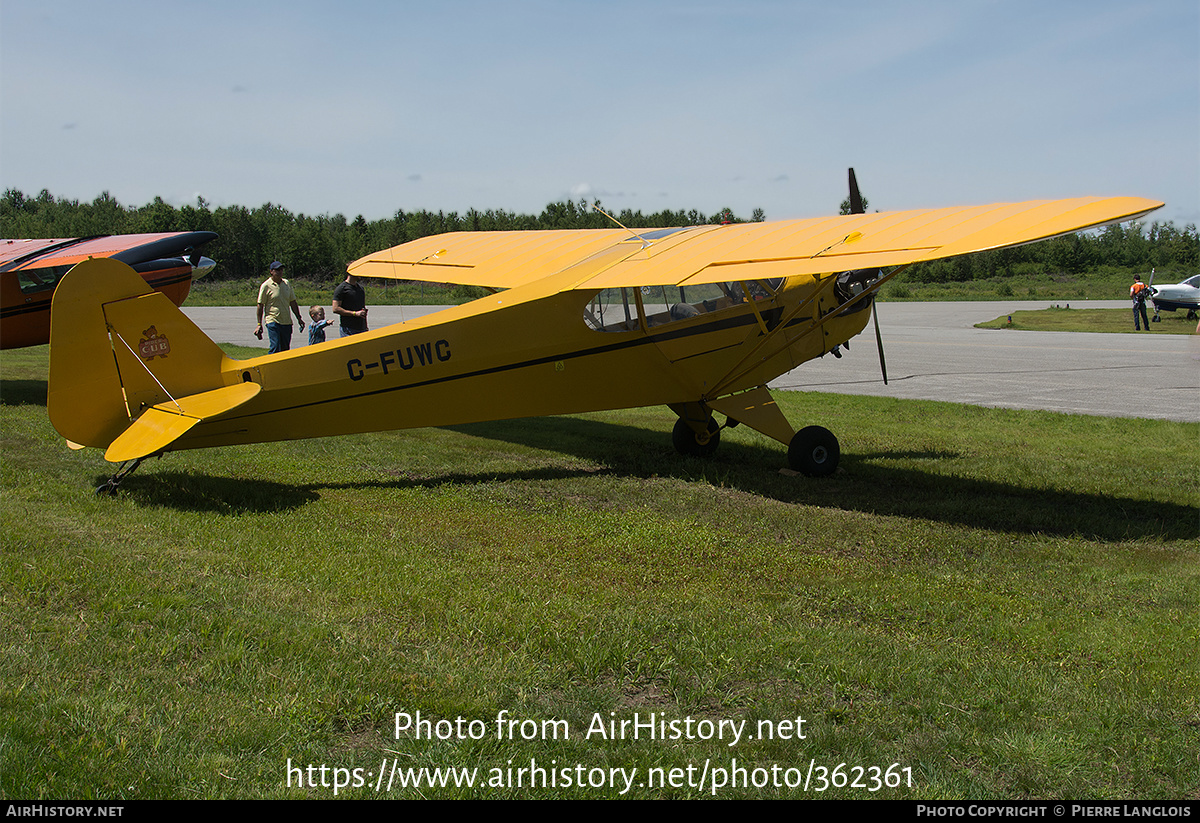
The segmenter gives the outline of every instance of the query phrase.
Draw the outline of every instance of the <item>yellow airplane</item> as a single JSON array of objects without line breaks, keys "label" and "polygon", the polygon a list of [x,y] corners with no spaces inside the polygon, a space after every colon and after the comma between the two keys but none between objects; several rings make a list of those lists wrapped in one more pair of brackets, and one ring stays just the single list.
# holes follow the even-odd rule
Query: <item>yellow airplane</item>
[{"label": "yellow airplane", "polygon": [[231,359],[163,295],[153,292],[134,270],[113,259],[85,260],[64,276],[53,297],[48,409],[53,426],[74,446],[104,448],[106,461],[124,464],[101,490],[111,490],[146,457],[169,451],[666,404],[678,415],[672,443],[684,455],[707,455],[717,448],[722,427],[743,423],[788,446],[788,464],[809,476],[829,475],[838,467],[839,441],[821,425],[794,430],[769,395],[767,381],[840,346],[865,329],[877,290],[907,264],[1039,241],[1074,231],[1140,217],[1164,204],[1144,198],[1090,198],[640,231],[624,229],[454,233],[426,237],[356,260],[348,270],[358,276],[486,286],[489,296],[413,320],[299,350],[241,360]]}]

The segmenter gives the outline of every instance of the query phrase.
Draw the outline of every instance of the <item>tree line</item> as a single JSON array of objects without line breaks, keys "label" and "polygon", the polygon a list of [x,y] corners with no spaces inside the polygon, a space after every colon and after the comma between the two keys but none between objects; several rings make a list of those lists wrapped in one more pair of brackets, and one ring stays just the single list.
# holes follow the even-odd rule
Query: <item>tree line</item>
[{"label": "tree line", "polygon": [[[611,228],[615,225],[584,200],[549,203],[538,216],[498,210],[457,212],[397,210],[391,218],[367,221],[361,214],[349,221],[343,214],[313,216],[294,213],[272,202],[253,209],[242,206],[212,207],[200,197],[195,204],[176,208],[159,198],[141,207],[123,206],[106,191],[89,203],[55,197],[44,189],[35,198],[10,188],[0,201],[0,234],[7,238],[35,238],[186,231],[214,231],[219,237],[202,252],[218,262],[211,279],[262,278],[271,260],[285,261],[292,275],[318,281],[341,279],[349,263],[372,252],[430,235],[454,231],[470,231]],[[613,216],[627,227],[644,229],[726,222],[746,222],[726,207],[709,216],[697,210],[663,211],[649,215],[627,209]],[[752,220],[763,220],[762,210],[755,210]]]},{"label": "tree line", "polygon": [[1189,224],[1181,231],[1171,222],[1154,222],[1147,224],[1136,221],[1068,235],[1043,242],[914,265],[903,277],[912,282],[962,282],[1023,274],[1056,274],[1077,275],[1105,270],[1143,272],[1154,268],[1163,273],[1176,272],[1182,277],[1195,273],[1200,264],[1200,240],[1195,224]]},{"label": "tree line", "polygon": [[[271,260],[285,260],[292,274],[319,282],[340,279],[350,262],[372,252],[429,235],[453,231],[470,231],[611,228],[613,223],[584,200],[551,202],[537,215],[497,210],[455,212],[398,210],[389,218],[370,221],[361,216],[295,214],[272,202],[253,209],[242,206],[212,207],[204,200],[177,208],[159,198],[141,207],[122,205],[106,191],[89,203],[57,197],[43,189],[35,198],[10,188],[0,200],[0,234],[8,238],[78,237],[91,235],[183,231],[214,231],[220,238],[204,248],[204,254],[218,261],[213,279],[261,279]],[[902,276],[915,283],[965,281],[1017,274],[1079,274],[1104,268],[1193,272],[1200,266],[1200,243],[1194,223],[1178,230],[1171,222],[1134,222],[1073,234],[1042,243],[916,265]],[[746,221],[726,207],[709,216],[695,209],[652,213],[624,209],[613,216],[628,228],[641,229]],[[765,220],[762,209],[755,209],[749,221]]]}]

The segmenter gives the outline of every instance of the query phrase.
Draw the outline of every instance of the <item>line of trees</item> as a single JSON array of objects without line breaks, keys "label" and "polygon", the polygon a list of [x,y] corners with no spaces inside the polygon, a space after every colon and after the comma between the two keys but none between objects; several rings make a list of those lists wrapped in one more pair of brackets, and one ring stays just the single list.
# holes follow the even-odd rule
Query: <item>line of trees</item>
[{"label": "line of trees", "polygon": [[[551,202],[538,216],[498,210],[457,212],[397,211],[392,217],[368,222],[361,214],[349,221],[343,214],[313,216],[297,214],[271,202],[254,209],[236,205],[213,209],[200,197],[195,204],[176,208],[159,198],[141,207],[123,206],[106,191],[89,203],[55,197],[43,189],[35,198],[10,188],[0,200],[0,235],[9,238],[68,237],[107,234],[182,231],[214,231],[220,237],[203,251],[218,262],[213,279],[261,278],[271,259],[285,260],[293,274],[320,282],[340,279],[348,263],[368,253],[432,234],[462,231],[610,228],[613,224],[584,200]],[[1154,266],[1163,272],[1194,273],[1200,266],[1200,239],[1193,223],[1180,230],[1171,223],[1134,223],[1074,234],[1043,243],[916,265],[902,276],[914,282],[953,282],[1025,274],[1077,274],[1109,268],[1141,272]],[[613,216],[635,230],[725,222],[746,222],[727,208],[708,216],[694,209],[647,214],[626,209]],[[758,208],[748,220],[757,222],[766,218]]]},{"label": "line of trees", "polygon": [[1181,278],[1195,273],[1200,266],[1200,241],[1195,224],[1188,224],[1182,231],[1169,222],[1133,222],[1108,226],[1103,229],[1076,233],[1045,242],[920,264],[913,267],[902,276],[912,282],[961,282],[1022,274],[1058,274],[1075,275],[1106,270],[1141,272],[1155,268],[1162,274],[1176,272]]},{"label": "line of trees", "polygon": [[[90,203],[54,197],[44,189],[35,198],[10,188],[0,201],[0,235],[7,238],[35,238],[180,231],[213,231],[220,238],[204,248],[204,254],[218,261],[212,279],[262,278],[271,260],[285,260],[293,276],[322,281],[341,279],[349,263],[371,252],[430,235],[453,231],[465,231],[612,228],[613,223],[584,200],[549,203],[538,216],[498,210],[457,212],[397,211],[391,218],[369,221],[360,215],[349,221],[343,214],[314,216],[295,214],[272,202],[254,209],[238,206],[212,208],[200,197],[195,204],[176,208],[159,198],[142,207],[124,207],[106,191]],[[613,216],[630,228],[660,228],[722,222],[746,222],[725,208],[710,216],[698,211],[663,211],[648,215],[626,209]],[[762,209],[756,210],[751,220],[764,220]]]}]

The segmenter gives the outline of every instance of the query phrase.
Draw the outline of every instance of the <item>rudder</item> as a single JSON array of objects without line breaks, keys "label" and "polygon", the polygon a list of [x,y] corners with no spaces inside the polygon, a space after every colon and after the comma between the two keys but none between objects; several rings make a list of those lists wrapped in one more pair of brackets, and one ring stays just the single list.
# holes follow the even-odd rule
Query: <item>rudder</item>
[{"label": "rudder", "polygon": [[50,367],[47,406],[52,424],[61,435],[76,444],[106,449],[152,407],[177,406],[182,399],[224,387],[223,371],[229,358],[165,296],[150,289],[140,275],[123,263],[106,257],[83,261],[66,274],[57,287],[52,301]]}]

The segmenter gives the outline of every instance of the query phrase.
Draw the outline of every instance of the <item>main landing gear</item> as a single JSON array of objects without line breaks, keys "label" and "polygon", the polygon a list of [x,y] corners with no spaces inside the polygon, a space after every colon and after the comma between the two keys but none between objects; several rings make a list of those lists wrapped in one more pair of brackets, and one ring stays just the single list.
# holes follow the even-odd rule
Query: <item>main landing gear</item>
[{"label": "main landing gear", "polygon": [[809,426],[802,429],[793,436],[788,446],[788,456],[789,464],[792,469],[808,476],[817,477],[829,476],[836,471],[840,458],[840,447],[837,439],[829,430],[819,426]]},{"label": "main landing gear", "polygon": [[719,446],[721,426],[710,416],[707,421],[707,432],[697,432],[682,417],[676,421],[672,434],[672,441],[676,451],[682,455],[697,457],[707,457],[713,454]]},{"label": "main landing gear", "polygon": [[[788,446],[788,462],[791,469],[810,477],[823,477],[832,475],[837,469],[840,458],[840,447],[836,436],[826,428],[819,426],[808,426],[791,436]],[[672,434],[672,441],[676,451],[682,455],[696,457],[707,457],[715,453],[719,445],[721,429],[736,426],[738,421],[729,417],[724,427],[720,425],[709,415],[703,431],[699,431],[682,417],[676,421]]]}]

